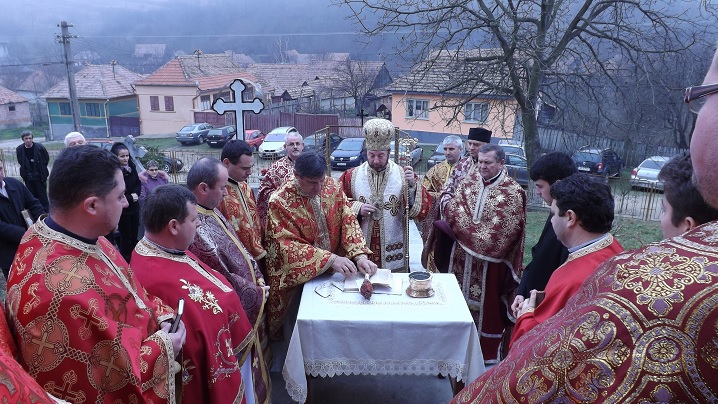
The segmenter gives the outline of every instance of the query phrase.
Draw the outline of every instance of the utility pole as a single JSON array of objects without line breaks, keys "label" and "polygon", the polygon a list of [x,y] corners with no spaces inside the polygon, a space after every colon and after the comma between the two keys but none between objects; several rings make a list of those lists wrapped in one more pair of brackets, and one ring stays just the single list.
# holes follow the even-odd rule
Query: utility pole
[{"label": "utility pole", "polygon": [[61,35],[56,35],[56,42],[63,44],[64,60],[66,67],[68,80],[69,94],[73,123],[74,131],[80,131],[81,125],[80,114],[73,68],[74,62],[72,56],[70,42],[70,38],[77,38],[78,36],[69,34],[69,28],[74,26],[63,20],[58,26],[62,31]]}]

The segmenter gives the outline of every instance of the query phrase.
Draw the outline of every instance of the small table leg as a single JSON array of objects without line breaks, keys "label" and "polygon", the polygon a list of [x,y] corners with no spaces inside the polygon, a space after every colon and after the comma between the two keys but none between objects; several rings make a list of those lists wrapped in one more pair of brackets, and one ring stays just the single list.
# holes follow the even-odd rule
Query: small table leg
[{"label": "small table leg", "polygon": [[315,378],[309,374],[305,374],[306,378],[307,393],[306,404],[310,404],[312,402],[311,395],[311,379]]},{"label": "small table leg", "polygon": [[457,381],[456,377],[452,376],[450,376],[450,382],[452,390],[453,395],[455,396],[465,387],[465,383],[462,381]]}]

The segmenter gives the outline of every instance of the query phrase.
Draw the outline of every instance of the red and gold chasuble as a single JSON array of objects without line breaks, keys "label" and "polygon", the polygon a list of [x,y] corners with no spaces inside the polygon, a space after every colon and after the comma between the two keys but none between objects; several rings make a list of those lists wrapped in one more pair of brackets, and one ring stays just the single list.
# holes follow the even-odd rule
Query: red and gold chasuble
[{"label": "red and gold chasuble", "polygon": [[555,271],[549,280],[545,288],[545,298],[534,310],[521,315],[517,320],[512,334],[511,345],[527,332],[539,324],[545,321],[563,308],[570,297],[574,295],[586,278],[592,274],[601,263],[623,251],[623,246],[609,233],[607,237],[574,252],[569,255],[566,262]]},{"label": "red and gold chasuble", "polygon": [[[363,204],[368,203],[380,208],[378,214],[361,218],[360,225],[368,246],[372,253],[369,258],[381,268],[385,268],[394,271],[408,271],[404,264],[405,207],[404,191],[407,186],[404,174],[403,168],[392,161],[388,161],[386,168],[379,172],[372,169],[367,162],[343,172],[339,180],[345,193],[349,199],[351,208],[356,217]],[[431,206],[431,198],[426,190],[418,184],[418,176],[415,176],[417,180],[417,185],[409,191],[412,195],[414,201],[408,213],[409,218],[420,220],[425,218]]]},{"label": "red and gold chasuble", "polygon": [[148,295],[122,257],[103,236],[94,244],[88,244],[53,230],[41,220],[33,225],[24,236],[12,266],[7,295],[8,320],[20,350],[20,362],[45,390],[56,397],[72,402],[97,403],[136,402],[175,403],[175,368],[180,369],[173,357],[172,343],[168,335],[159,329],[159,322],[172,318],[174,312],[159,299]]},{"label": "red and gold chasuble", "polygon": [[144,238],[136,246],[131,260],[133,269],[145,289],[171,306],[176,306],[180,297],[184,298],[184,313],[182,319],[187,329],[187,338],[183,350],[183,402],[188,403],[245,403],[243,382],[240,372],[240,365],[251,351],[250,347],[255,335],[235,291],[222,275],[203,264],[191,253],[173,255]]},{"label": "red and gold chasuble", "polygon": [[452,403],[559,402],[590,402],[623,403],[655,402],[705,403],[718,401],[718,221],[698,227],[683,235],[652,244],[632,252],[623,252],[603,263],[568,301],[564,309],[529,331],[517,341],[503,361],[471,383],[455,397]]},{"label": "red and gold chasuble", "polygon": [[440,219],[439,206],[439,202],[442,189],[446,183],[453,168],[448,162],[444,161],[432,167],[424,176],[422,182],[423,188],[428,192],[431,197],[431,204],[428,212],[426,216],[423,220],[415,219],[415,222],[420,233],[424,244],[424,249],[422,252],[422,264],[432,272],[438,272],[434,260],[434,254],[433,247],[426,244],[430,234],[433,230],[433,222]]},{"label": "red and gold chasuble", "polygon": [[[478,329],[484,357],[486,363],[498,362],[500,345],[505,330],[513,325],[513,317],[509,312],[507,302],[513,301],[513,295],[521,276],[526,220],[526,193],[504,170],[492,183],[485,185],[477,169],[466,174],[441,214],[453,231],[457,239],[452,250],[449,271],[456,275]],[[446,187],[442,195],[442,200],[447,196]]]},{"label": "red and gold chasuble", "polygon": [[252,355],[255,394],[259,397],[258,403],[270,403],[269,389],[270,383],[268,370],[266,364],[271,358],[266,330],[266,321],[264,292],[260,285],[264,283],[264,279],[254,260],[241,242],[229,223],[217,209],[211,210],[197,205],[199,224],[194,241],[188,249],[202,262],[224,276],[232,286],[240,300],[243,308],[256,335]]},{"label": "red and gold chasuble", "polygon": [[257,210],[262,230],[266,228],[268,205],[271,194],[287,182],[293,180],[294,176],[294,162],[286,156],[271,164],[261,181],[257,197]]},{"label": "red and gold chasuble", "polygon": [[311,199],[303,196],[295,180],[286,183],[270,199],[266,238],[267,242],[267,266],[270,289],[269,302],[269,325],[270,335],[276,338],[281,330],[287,310],[298,287],[328,270],[337,256],[343,256],[355,260],[361,256],[370,254],[355,215],[349,207],[347,199],[337,182],[332,177],[327,177],[320,195]]},{"label": "red and gold chasuble", "polygon": [[247,249],[255,260],[259,260],[265,257],[266,252],[262,244],[262,228],[259,221],[257,211],[257,207],[251,187],[245,182],[236,182],[230,178],[227,188],[227,194],[222,200],[219,207],[220,211],[230,224],[242,243]]}]

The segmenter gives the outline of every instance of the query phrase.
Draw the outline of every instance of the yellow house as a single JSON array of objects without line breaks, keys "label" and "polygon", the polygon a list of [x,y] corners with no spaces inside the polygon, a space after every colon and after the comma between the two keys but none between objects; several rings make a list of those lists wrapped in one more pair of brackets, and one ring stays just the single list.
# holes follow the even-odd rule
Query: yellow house
[{"label": "yellow house", "polygon": [[[487,50],[473,50],[471,51],[442,51],[434,52],[425,60],[413,67],[409,73],[396,79],[386,90],[390,93],[391,119],[395,126],[426,143],[439,143],[447,134],[467,135],[470,127],[483,127],[493,131],[493,138],[512,138],[517,115],[517,105],[515,99],[509,95],[501,94],[494,89],[501,84],[502,76],[493,72],[487,76],[475,63],[465,62],[466,58]],[[484,73],[481,77],[484,81],[477,84],[478,73]]]}]

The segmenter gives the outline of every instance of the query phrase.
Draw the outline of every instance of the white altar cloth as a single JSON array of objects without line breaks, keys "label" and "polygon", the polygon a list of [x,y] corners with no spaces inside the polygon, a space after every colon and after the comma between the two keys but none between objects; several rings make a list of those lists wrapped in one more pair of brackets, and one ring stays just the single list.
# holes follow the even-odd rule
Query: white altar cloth
[{"label": "white altar cloth", "polygon": [[[320,276],[304,285],[296,323],[293,330],[283,370],[287,390],[294,401],[304,403],[307,398],[307,385],[306,374],[325,377],[343,374],[383,375],[450,375],[460,381],[471,382],[485,370],[477,331],[454,274],[434,274],[432,283],[435,295],[428,298],[411,298],[405,292],[400,295],[374,295],[367,301],[359,293],[344,293],[330,284],[330,279],[339,280],[342,276],[335,273],[334,277]],[[408,274],[393,274],[403,277],[403,290],[409,286]],[[318,288],[326,296],[326,290],[331,290],[329,297],[323,297],[314,291]]]}]

